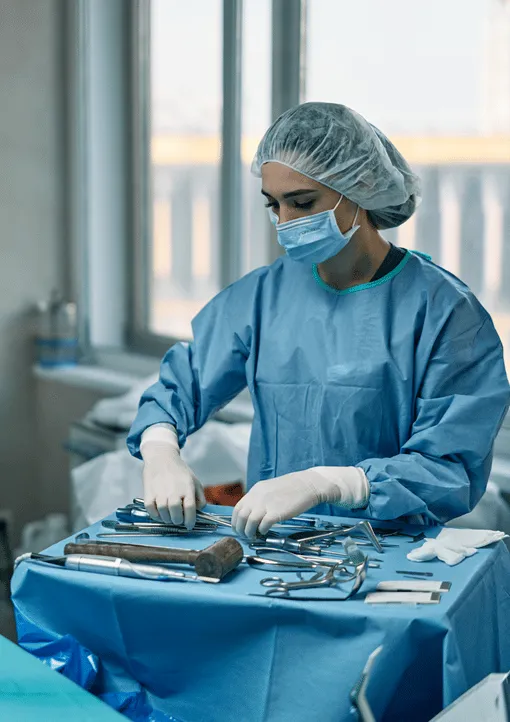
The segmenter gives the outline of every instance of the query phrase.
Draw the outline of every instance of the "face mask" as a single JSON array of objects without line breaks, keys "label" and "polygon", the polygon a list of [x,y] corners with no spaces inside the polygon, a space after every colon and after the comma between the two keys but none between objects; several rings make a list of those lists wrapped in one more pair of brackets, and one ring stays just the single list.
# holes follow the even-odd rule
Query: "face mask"
[{"label": "face mask", "polygon": [[343,198],[342,195],[334,209],[279,224],[277,215],[269,208],[269,215],[271,222],[275,225],[279,244],[285,249],[289,257],[297,261],[313,264],[322,263],[339,253],[348,243],[360,226],[355,224],[358,216],[359,205],[351,229],[344,234],[339,229],[334,213]]}]

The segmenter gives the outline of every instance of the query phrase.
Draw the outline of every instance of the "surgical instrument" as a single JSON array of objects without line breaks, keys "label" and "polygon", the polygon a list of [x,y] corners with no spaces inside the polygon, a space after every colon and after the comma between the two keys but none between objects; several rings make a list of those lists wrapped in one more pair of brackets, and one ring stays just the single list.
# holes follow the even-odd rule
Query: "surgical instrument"
[{"label": "surgical instrument", "polygon": [[[276,586],[268,589],[265,594],[250,593],[250,596],[276,597],[279,599],[293,601],[312,601],[317,602],[346,601],[355,595],[362,585],[366,577],[366,563],[357,568],[356,574],[344,579],[335,578],[334,582],[328,586],[334,586],[338,583],[345,583],[353,580],[353,585],[347,594],[331,597],[311,596],[290,595],[288,587]],[[311,583],[307,584],[305,588],[316,588],[319,586],[327,586],[324,584]]]},{"label": "surgical instrument", "polygon": [[[352,575],[346,568],[340,565],[332,565],[324,575],[315,574],[311,579],[294,582],[286,582],[280,578],[275,577],[262,580],[261,585],[268,587],[265,596],[278,596],[278,598],[299,601],[344,601],[356,594],[366,578],[368,560],[361,550],[356,546],[352,539],[347,538],[344,545],[346,553],[350,558],[351,563],[355,566],[355,571]],[[328,586],[336,587],[337,584],[345,583],[353,580],[353,586],[347,594],[339,597],[319,597],[294,596],[289,593],[294,590],[307,589]],[[342,572],[347,576],[341,577]]]},{"label": "surgical instrument", "polygon": [[376,722],[376,721],[366,697],[366,691],[373,665],[377,657],[384,647],[378,646],[369,656],[367,662],[364,668],[360,679],[352,690],[350,694],[353,710],[357,712],[359,722]]},{"label": "surgical instrument", "polygon": [[189,532],[183,525],[182,527],[169,524],[157,523],[124,523],[109,519],[102,521],[102,526],[106,528],[121,532],[129,531],[150,532],[154,532],[160,534],[164,533],[178,535],[187,535],[193,533],[212,533],[217,531],[217,524],[204,524],[194,528]]},{"label": "surgical instrument", "polygon": [[175,563],[193,565],[199,576],[221,579],[238,566],[243,558],[243,548],[237,540],[231,537],[224,537],[202,550],[193,550],[177,548],[130,544],[116,544],[97,542],[91,540],[84,543],[68,543],[64,549],[64,554],[90,554],[111,557],[118,557],[133,562],[140,562],[144,563],[157,562],[161,564]]},{"label": "surgical instrument", "polygon": [[250,567],[260,570],[267,571],[267,566],[275,568],[275,566],[280,573],[301,571],[302,572],[313,572],[321,567],[325,568],[327,566],[316,562],[304,560],[305,559],[300,560],[298,556],[297,561],[280,561],[273,559],[254,555],[244,557],[243,561],[247,563]]},{"label": "surgical instrument", "polygon": [[409,570],[396,570],[395,574],[400,574],[405,575],[421,577],[432,577],[434,573],[430,572]]},{"label": "surgical instrument", "polygon": [[[326,548],[317,545],[313,545],[283,537],[281,538],[275,538],[269,539],[264,545],[263,540],[250,544],[250,548],[258,549],[266,547],[277,548],[302,554],[309,554],[321,556],[326,554]],[[331,552],[328,548],[327,555],[331,557],[338,557],[343,559],[345,555],[337,552]]]},{"label": "surgical instrument", "polygon": [[[317,517],[302,515],[274,524],[272,528],[267,536],[281,536],[272,530],[276,529],[289,530],[294,529],[302,531],[310,531],[314,529],[328,529],[334,526],[329,522],[325,522]],[[223,526],[231,527],[231,515],[227,514],[222,515],[214,513],[197,510],[197,520],[210,521]],[[135,498],[132,505],[125,506],[126,510],[133,506],[140,510],[145,510],[144,500],[140,498]]]},{"label": "surgical instrument", "polygon": [[373,544],[379,553],[383,553],[383,549],[381,544],[374,532],[370,522],[363,520],[358,522],[350,527],[340,526],[334,528],[327,531],[296,532],[289,535],[289,539],[306,542],[311,541],[316,541],[333,537],[342,536],[347,536],[352,533],[358,531],[365,535],[369,541]]},{"label": "surgical instrument", "polygon": [[[279,593],[288,594],[290,591],[297,590],[316,588],[323,586],[333,586],[342,581],[351,581],[356,575],[349,574],[345,567],[332,565],[323,573],[319,570],[309,579],[300,579],[297,581],[286,581],[281,578],[276,576],[264,578],[260,582],[261,586],[268,588],[270,593]],[[347,576],[342,580],[338,578],[337,574],[343,573]]]},{"label": "surgical instrument", "polygon": [[[275,526],[288,528],[290,527],[294,527],[302,529],[307,528],[315,528],[320,523],[321,525],[327,523],[313,516],[302,515],[288,520],[285,520],[274,525]],[[209,516],[216,520],[220,519],[230,525],[231,525],[231,514],[219,514],[200,511],[200,514]],[[136,498],[132,500],[134,505],[139,508],[145,509],[144,499]]]},{"label": "surgical instrument", "polygon": [[[326,522],[319,518],[312,515],[300,515],[300,516],[285,520],[274,525],[273,528],[279,528],[288,529],[293,528],[302,530],[318,528],[325,529],[331,526],[331,522]],[[225,525],[231,526],[231,514],[219,514],[201,511],[197,513],[197,517],[203,517]],[[133,505],[141,509],[145,509],[144,501],[140,497],[133,499]]]},{"label": "surgical instrument", "polygon": [[[132,505],[117,509],[116,513],[117,521],[121,523],[132,523],[140,525],[144,525],[157,527],[182,528],[185,532],[187,529],[182,525],[176,525],[160,521],[153,520],[148,513],[148,512]],[[195,525],[193,531],[204,530],[215,530],[219,524],[230,526],[230,524],[218,518],[206,517],[200,517],[201,512],[198,512],[198,517]]]},{"label": "surgical instrument", "polygon": [[[342,540],[334,536],[324,539],[318,539],[319,543],[326,548],[327,548],[336,544],[342,544]],[[385,548],[382,550],[389,548],[399,548],[399,544],[394,544],[383,541],[380,541],[380,546]],[[356,543],[360,546],[373,546],[372,542],[362,540],[356,537]]]},{"label": "surgical instrument", "polygon": [[[148,519],[152,519],[145,508],[144,501],[139,498],[133,499],[133,504],[121,509],[117,510],[117,514],[129,510],[132,512],[135,517]],[[196,515],[198,524],[200,519],[220,525],[231,527],[231,521],[228,521],[229,517],[197,510]]]},{"label": "surgical instrument", "polygon": [[152,538],[153,537],[162,537],[167,539],[173,536],[177,537],[182,536],[188,536],[184,534],[179,534],[169,531],[165,532],[149,531],[135,531],[133,532],[108,532],[101,534],[97,534],[97,539],[127,539],[140,539],[144,537]]},{"label": "surgical instrument", "polygon": [[425,535],[422,531],[415,534],[406,533],[401,530],[395,530],[391,531],[378,529],[374,529],[381,539],[392,536],[407,537],[412,540],[406,543],[412,544],[425,539]]},{"label": "surgical instrument", "polygon": [[119,558],[102,556],[93,556],[74,554],[60,557],[41,554],[28,553],[23,555],[16,560],[16,566],[23,561],[30,560],[43,562],[61,566],[74,571],[82,571],[117,576],[122,576],[155,581],[203,581],[213,583],[220,582],[218,578],[187,574],[181,571],[170,570],[162,566],[157,566],[146,564],[136,564]]},{"label": "surgical instrument", "polygon": [[[257,552],[258,557],[264,556],[269,560],[274,556],[278,557],[279,555],[288,556],[316,565],[322,565],[322,566],[334,564],[352,565],[351,561],[345,554],[333,558],[321,556],[320,557],[303,554],[295,552],[279,547],[274,547],[255,543],[250,544],[250,548]],[[367,557],[369,568],[380,568],[381,560]],[[267,562],[272,564],[271,560]]]}]

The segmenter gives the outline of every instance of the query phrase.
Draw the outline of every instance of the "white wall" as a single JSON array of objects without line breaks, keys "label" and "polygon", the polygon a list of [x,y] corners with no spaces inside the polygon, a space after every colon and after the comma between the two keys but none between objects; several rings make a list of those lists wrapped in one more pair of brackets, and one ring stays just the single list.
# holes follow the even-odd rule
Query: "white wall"
[{"label": "white wall", "polygon": [[35,382],[31,374],[32,355],[30,309],[36,300],[46,297],[54,286],[62,289],[65,270],[65,203],[64,106],[63,17],[64,0],[0,0],[0,508],[13,510],[17,529],[26,520],[38,517],[39,499],[37,484],[37,454],[45,451],[36,448],[35,399]]}]

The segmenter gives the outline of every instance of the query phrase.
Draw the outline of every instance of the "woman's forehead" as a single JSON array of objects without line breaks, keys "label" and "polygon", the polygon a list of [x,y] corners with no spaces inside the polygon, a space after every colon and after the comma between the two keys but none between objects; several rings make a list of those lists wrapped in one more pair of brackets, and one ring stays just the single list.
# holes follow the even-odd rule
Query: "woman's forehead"
[{"label": "woman's forehead", "polygon": [[318,182],[313,180],[281,163],[275,161],[264,163],[261,169],[263,189],[268,193],[272,195],[272,191],[282,193],[297,189],[326,190],[325,186]]}]

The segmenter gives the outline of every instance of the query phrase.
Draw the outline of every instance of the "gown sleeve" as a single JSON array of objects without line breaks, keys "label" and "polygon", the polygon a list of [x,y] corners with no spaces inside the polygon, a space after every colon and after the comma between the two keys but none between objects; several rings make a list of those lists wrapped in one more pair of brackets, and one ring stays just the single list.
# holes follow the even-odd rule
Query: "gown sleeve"
[{"label": "gown sleeve", "polygon": [[254,273],[251,281],[247,276],[218,294],[197,316],[192,323],[193,343],[177,343],[169,349],[162,361],[159,380],[144,392],[127,440],[128,449],[133,456],[140,458],[140,443],[143,432],[150,426],[160,423],[171,423],[176,429],[180,447],[184,446],[187,436],[201,428],[211,415],[239,394],[247,385],[245,366],[250,350],[252,333],[249,317],[251,296],[256,278]]},{"label": "gown sleeve", "polygon": [[368,458],[357,465],[366,472],[371,491],[367,512],[372,518],[391,519],[421,514],[432,521],[442,523],[469,512],[477,503],[485,491],[491,468],[493,444],[508,409],[510,396],[501,342],[488,314],[475,308],[466,301],[453,310],[432,346],[424,377],[416,401],[414,419],[408,440],[402,446],[399,454],[390,458]]}]

